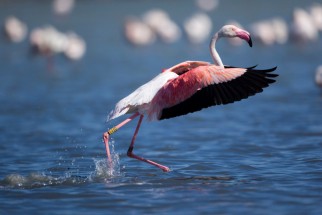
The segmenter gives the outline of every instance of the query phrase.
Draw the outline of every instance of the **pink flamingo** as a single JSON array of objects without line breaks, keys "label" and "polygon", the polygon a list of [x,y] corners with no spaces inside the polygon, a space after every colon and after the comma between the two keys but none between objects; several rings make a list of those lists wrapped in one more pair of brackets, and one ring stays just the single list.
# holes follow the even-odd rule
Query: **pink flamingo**
[{"label": "pink flamingo", "polygon": [[250,46],[252,46],[252,41],[249,33],[233,25],[224,25],[213,37],[210,44],[210,52],[216,65],[207,62],[197,61],[188,61],[180,63],[170,68],[165,70],[150,81],[140,87],[129,95],[118,102],[115,107],[110,113],[108,117],[108,121],[118,117],[122,115],[132,113],[133,115],[119,124],[105,132],[103,136],[106,148],[106,153],[111,164],[111,157],[108,142],[109,136],[134,119],[139,116],[139,120],[127,153],[128,156],[151,164],[161,169],[165,172],[171,171],[168,167],[138,156],[133,153],[134,143],[140,127],[142,120],[145,114],[151,120],[161,120],[183,115],[197,111],[211,106],[231,103],[241,100],[260,92],[276,80],[271,79],[278,75],[270,73],[276,69],[276,67],[264,70],[258,70],[253,67],[249,68],[240,68],[224,66],[215,48],[216,41],[222,37],[237,37],[247,41]]}]

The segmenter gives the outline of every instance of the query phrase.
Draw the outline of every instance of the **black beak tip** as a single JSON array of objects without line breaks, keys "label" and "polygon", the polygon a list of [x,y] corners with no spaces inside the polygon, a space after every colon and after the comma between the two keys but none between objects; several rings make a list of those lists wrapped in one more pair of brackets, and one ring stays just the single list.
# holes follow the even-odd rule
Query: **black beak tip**
[{"label": "black beak tip", "polygon": [[248,43],[251,48],[252,46],[252,40],[250,36]]}]

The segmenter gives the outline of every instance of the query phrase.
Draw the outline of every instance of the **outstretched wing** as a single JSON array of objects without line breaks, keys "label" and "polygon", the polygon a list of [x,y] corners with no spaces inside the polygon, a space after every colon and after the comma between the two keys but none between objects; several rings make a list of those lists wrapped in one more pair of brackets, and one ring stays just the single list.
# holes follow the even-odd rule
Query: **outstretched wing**
[{"label": "outstretched wing", "polygon": [[[216,105],[232,103],[256,94],[262,92],[264,88],[275,82],[274,78],[279,75],[271,73],[276,69],[276,67],[269,69],[262,70],[254,69],[254,67],[250,67],[242,74],[235,77],[232,76],[221,79],[217,77],[218,81],[212,84],[206,86],[196,91],[192,96],[181,102],[173,106],[162,109],[159,116],[159,120],[171,118],[201,110],[201,109]],[[230,68],[235,68],[233,67],[227,67]]]}]

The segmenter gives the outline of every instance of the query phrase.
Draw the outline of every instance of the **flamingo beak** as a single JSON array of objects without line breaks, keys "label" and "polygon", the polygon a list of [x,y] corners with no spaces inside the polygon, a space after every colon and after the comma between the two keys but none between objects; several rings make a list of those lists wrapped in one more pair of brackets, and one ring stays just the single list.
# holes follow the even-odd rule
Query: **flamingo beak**
[{"label": "flamingo beak", "polygon": [[240,29],[240,30],[237,31],[236,34],[238,37],[246,41],[247,41],[247,42],[251,48],[252,46],[252,40],[250,35],[251,34],[246,31]]}]

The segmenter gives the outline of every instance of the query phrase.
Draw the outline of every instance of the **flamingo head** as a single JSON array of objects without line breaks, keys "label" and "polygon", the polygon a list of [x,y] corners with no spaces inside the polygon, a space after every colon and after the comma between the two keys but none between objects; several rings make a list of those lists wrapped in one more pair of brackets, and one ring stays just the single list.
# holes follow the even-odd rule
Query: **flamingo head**
[{"label": "flamingo head", "polygon": [[225,25],[219,30],[218,35],[220,37],[230,37],[230,38],[234,37],[238,37],[244,40],[248,43],[251,48],[252,46],[252,42],[251,38],[250,33],[233,25]]}]

